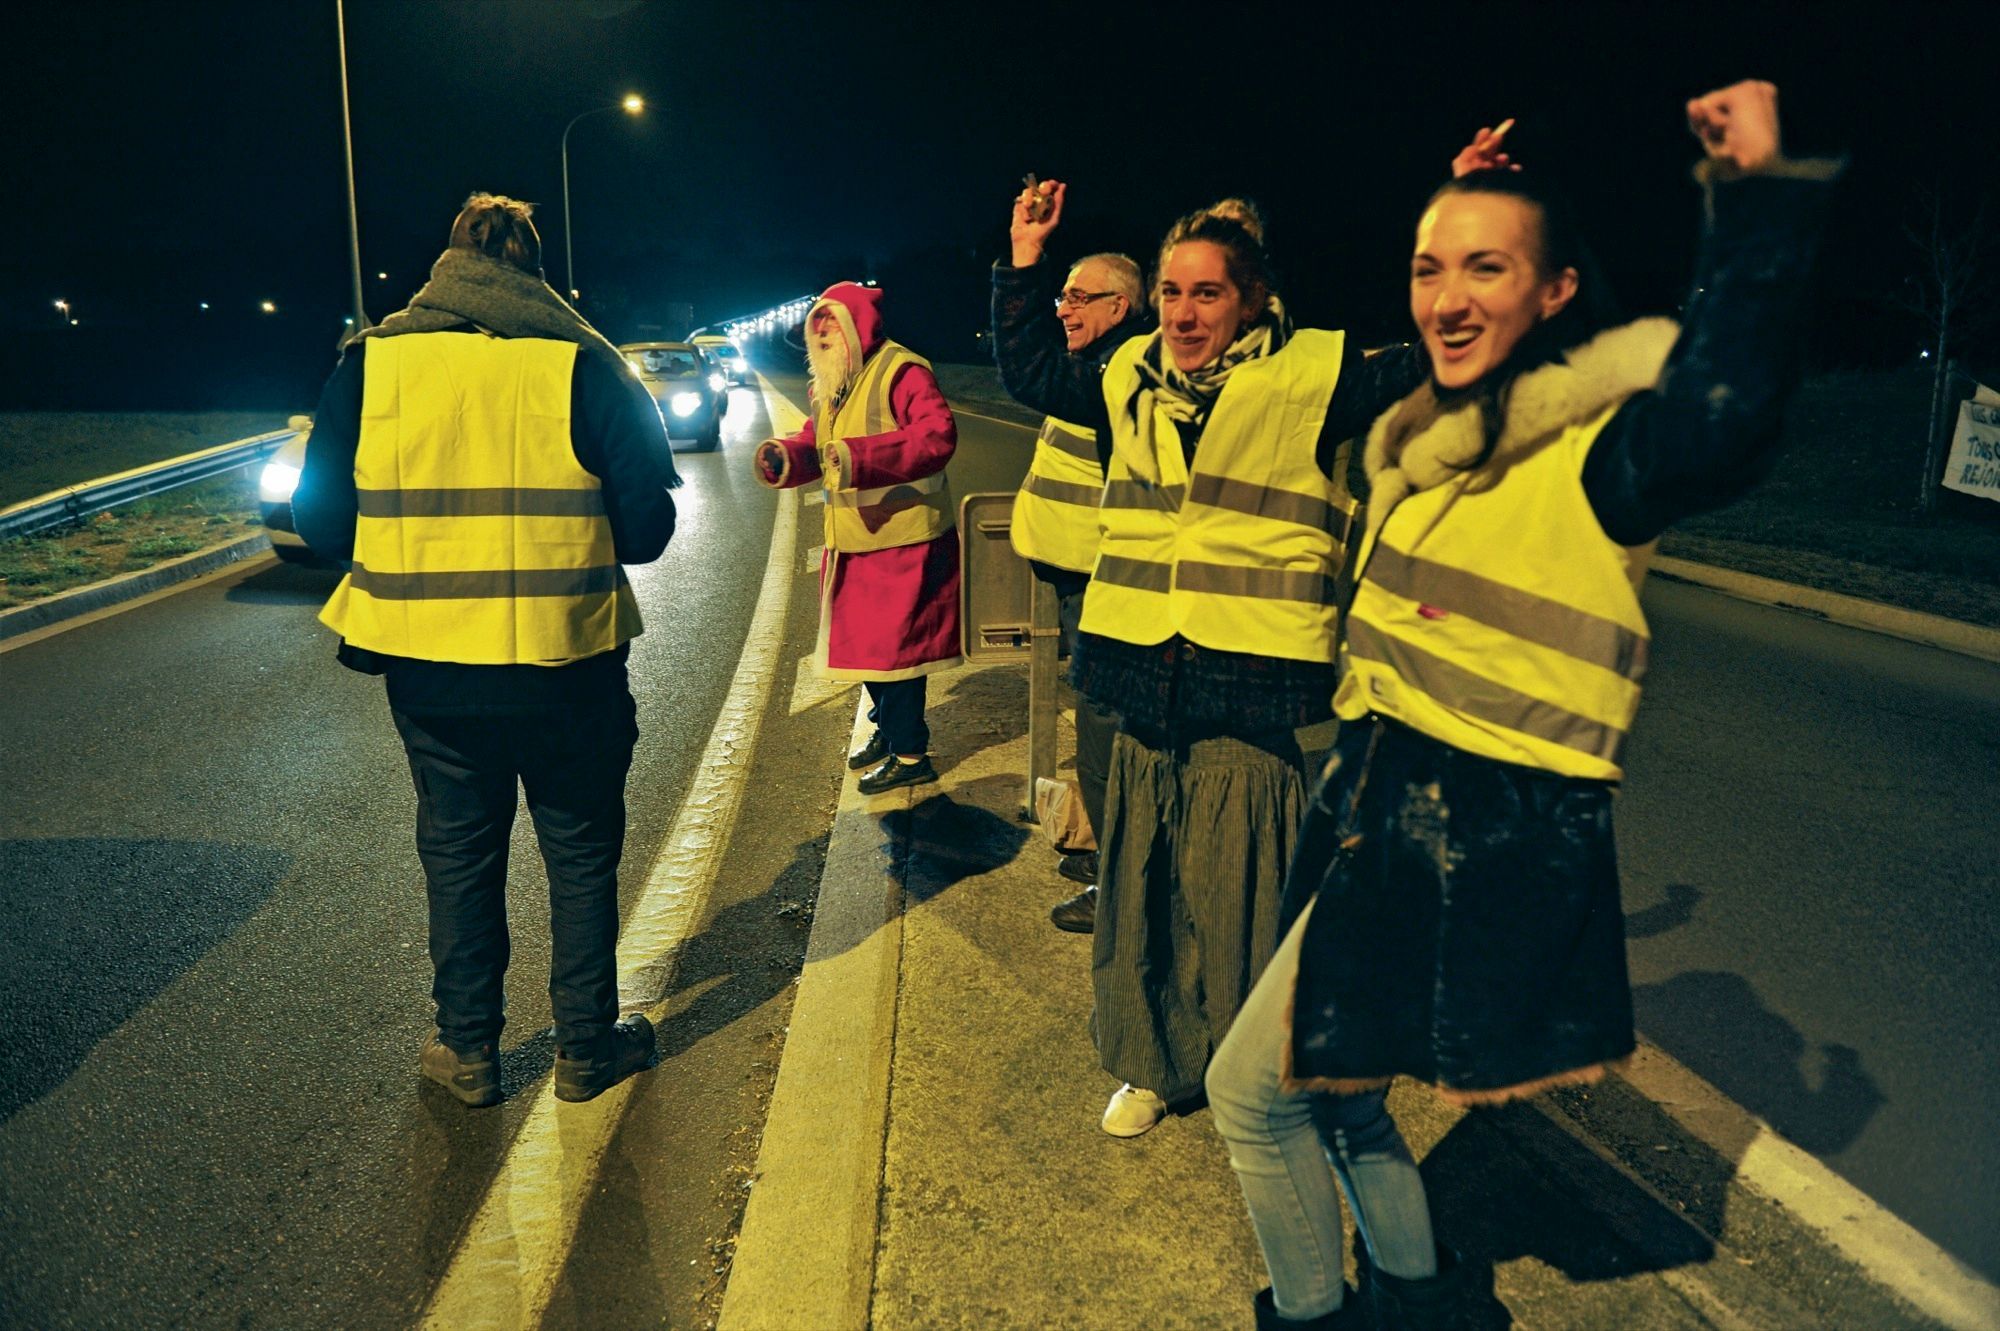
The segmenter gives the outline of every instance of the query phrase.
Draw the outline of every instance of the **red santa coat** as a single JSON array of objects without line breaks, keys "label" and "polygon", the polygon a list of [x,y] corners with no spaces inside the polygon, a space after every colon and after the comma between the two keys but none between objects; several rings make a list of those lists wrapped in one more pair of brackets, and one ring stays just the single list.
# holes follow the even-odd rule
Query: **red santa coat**
[{"label": "red santa coat", "polygon": [[[956,530],[915,543],[859,552],[823,551],[821,571],[821,612],[817,666],[823,674],[836,679],[887,681],[918,677],[956,664],[961,656],[959,620],[960,557]],[[944,470],[956,448],[955,418],[930,371],[921,364],[906,364],[896,373],[888,394],[896,430],[826,442],[839,467],[835,475],[823,473],[821,445],[812,416],[797,434],[768,442],[760,452],[759,480],[783,489],[816,482],[829,490],[872,490],[921,480]],[[848,313],[864,365],[884,344],[877,307],[880,290],[843,282],[828,290],[821,302],[838,301]],[[770,449],[783,452],[775,474],[763,464]]]}]

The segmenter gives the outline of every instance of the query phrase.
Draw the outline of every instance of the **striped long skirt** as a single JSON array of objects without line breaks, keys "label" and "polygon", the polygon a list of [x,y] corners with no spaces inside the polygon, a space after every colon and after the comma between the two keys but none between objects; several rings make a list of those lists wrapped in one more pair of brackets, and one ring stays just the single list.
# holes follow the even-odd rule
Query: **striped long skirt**
[{"label": "striped long skirt", "polygon": [[1252,738],[1216,737],[1154,742],[1121,728],[1113,743],[1104,827],[1099,836],[1100,872],[1093,947],[1093,1037],[1105,1072],[1175,1102],[1198,1094],[1209,1059],[1278,943],[1280,893],[1306,803],[1306,782],[1295,732],[1288,729]]}]

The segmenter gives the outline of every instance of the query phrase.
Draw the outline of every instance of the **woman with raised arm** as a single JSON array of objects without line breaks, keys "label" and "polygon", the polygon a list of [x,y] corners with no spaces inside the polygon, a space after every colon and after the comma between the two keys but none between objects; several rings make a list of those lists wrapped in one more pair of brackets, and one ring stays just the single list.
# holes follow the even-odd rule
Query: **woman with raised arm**
[{"label": "woman with raised arm", "polygon": [[1610,328],[1595,302],[1603,294],[1563,206],[1529,174],[1503,169],[1499,133],[1481,133],[1473,171],[1442,186],[1419,219],[1408,288],[1431,379],[1374,423],[1363,456],[1371,488],[1345,624],[1336,747],[1313,798],[1285,890],[1285,938],[1215,1058],[1205,1083],[1272,1277],[1257,1303],[1259,1328],[1355,1326],[1358,1310],[1344,1299],[1336,1175],[1365,1241],[1368,1297],[1379,1328],[1480,1327],[1495,1310],[1473,1265],[1435,1247],[1419,1172],[1382,1105],[1393,1076],[1416,1077],[1459,1104],[1494,1104],[1598,1075],[1633,1052],[1634,1041],[1610,811],[1648,649],[1638,590],[1655,540],[1672,521],[1740,494],[1762,474],[1778,437],[1782,407],[1800,374],[1805,286],[1836,164],[1791,162],[1780,155],[1774,87],[1745,82],[1687,103],[1688,121],[1704,145],[1705,234],[1684,328],[1657,318]]},{"label": "woman with raised arm", "polygon": [[1062,271],[1042,254],[1062,215],[1066,186],[1046,181],[1014,203],[1012,265],[995,265],[993,310],[1001,378],[1015,399],[1092,431],[1109,458],[1100,515],[1103,538],[1086,596],[1071,670],[1078,690],[1121,715],[1108,775],[1093,945],[1094,1035],[1102,1067],[1122,1083],[1101,1118],[1105,1132],[1128,1138],[1154,1127],[1170,1104],[1198,1097],[1206,1064],[1279,938],[1279,890],[1309,789],[1295,730],[1331,717],[1337,586],[1352,503],[1346,483],[1347,441],[1422,379],[1422,355],[1407,345],[1368,358],[1342,332],[1291,327],[1254,208],[1232,199],[1179,220],[1161,245],[1154,294],[1160,330],[1125,342],[1103,367],[1069,355],[1047,309]]}]

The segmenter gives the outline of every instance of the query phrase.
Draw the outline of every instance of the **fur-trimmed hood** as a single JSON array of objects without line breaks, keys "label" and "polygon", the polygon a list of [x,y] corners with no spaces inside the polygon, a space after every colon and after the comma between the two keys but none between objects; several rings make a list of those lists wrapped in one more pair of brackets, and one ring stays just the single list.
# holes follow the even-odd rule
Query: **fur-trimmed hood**
[{"label": "fur-trimmed hood", "polygon": [[[1519,374],[1506,389],[1502,399],[1505,416],[1492,457],[1498,460],[1521,456],[1567,427],[1656,383],[1680,331],[1677,322],[1663,318],[1646,318],[1606,330],[1566,353],[1563,359]],[[1486,449],[1486,431],[1482,396],[1469,393],[1448,404],[1440,401],[1435,384],[1426,383],[1380,416],[1367,434],[1363,462],[1371,487],[1365,531],[1371,537],[1402,499],[1462,474]]]}]

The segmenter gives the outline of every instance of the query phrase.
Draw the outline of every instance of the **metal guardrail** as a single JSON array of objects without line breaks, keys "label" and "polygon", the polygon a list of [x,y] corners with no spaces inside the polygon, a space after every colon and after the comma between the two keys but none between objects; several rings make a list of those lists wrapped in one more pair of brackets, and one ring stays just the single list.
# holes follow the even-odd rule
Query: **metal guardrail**
[{"label": "metal guardrail", "polygon": [[60,489],[0,510],[0,540],[10,539],[77,522],[103,511],[258,463],[300,432],[289,428],[199,451],[71,487]]}]

